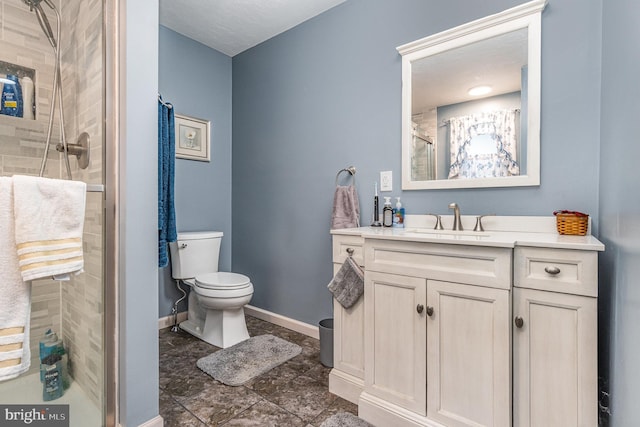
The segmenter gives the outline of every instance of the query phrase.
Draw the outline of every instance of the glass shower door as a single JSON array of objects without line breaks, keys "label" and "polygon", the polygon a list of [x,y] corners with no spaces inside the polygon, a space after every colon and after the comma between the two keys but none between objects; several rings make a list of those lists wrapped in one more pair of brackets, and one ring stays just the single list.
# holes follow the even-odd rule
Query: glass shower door
[{"label": "glass shower door", "polygon": [[[16,378],[0,381],[0,405],[9,409],[0,411],[0,426],[5,421],[2,416],[22,416],[32,409],[58,420],[61,424],[40,424],[90,427],[105,425],[105,243],[105,152],[104,148],[105,80],[104,1],[69,0],[63,1],[53,0],[56,11],[44,0],[0,0],[0,80],[8,74],[17,75],[24,94],[22,116],[0,114],[0,176],[27,175],[38,176],[45,148],[51,109],[51,98],[55,73],[56,48],[60,49],[60,71],[64,109],[64,132],[68,143],[75,144],[85,131],[89,136],[90,147],[88,167],[82,170],[75,156],[69,156],[73,179],[87,183],[88,187],[83,235],[84,271],[67,281],[56,281],[48,277],[31,282],[29,335],[30,369]],[[51,140],[44,177],[66,179],[67,171],[63,156],[54,149],[61,136],[59,105],[57,101]],[[59,352],[66,371],[59,373],[66,379],[60,391],[49,393],[41,371],[41,358],[52,352]],[[45,33],[39,14],[44,14],[51,27],[50,34]],[[2,325],[0,325],[0,368],[2,364]],[[56,9],[59,14],[59,30]]]}]

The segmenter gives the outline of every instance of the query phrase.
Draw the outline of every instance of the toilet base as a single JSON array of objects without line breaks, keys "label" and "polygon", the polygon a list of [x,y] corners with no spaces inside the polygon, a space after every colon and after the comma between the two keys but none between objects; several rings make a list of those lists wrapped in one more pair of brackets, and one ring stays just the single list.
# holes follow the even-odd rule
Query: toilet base
[{"label": "toilet base", "polygon": [[238,308],[221,310],[211,309],[206,310],[206,317],[203,325],[189,319],[180,323],[179,327],[194,336],[212,345],[222,348],[226,348],[248,339],[249,335],[246,326],[243,307]]}]

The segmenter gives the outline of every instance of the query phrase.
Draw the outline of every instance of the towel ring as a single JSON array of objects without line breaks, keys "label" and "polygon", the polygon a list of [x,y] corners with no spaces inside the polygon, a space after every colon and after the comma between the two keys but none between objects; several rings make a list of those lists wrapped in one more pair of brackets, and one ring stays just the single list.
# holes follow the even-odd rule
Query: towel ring
[{"label": "towel ring", "polygon": [[342,169],[336,174],[335,184],[337,187],[339,177],[342,172],[348,172],[352,177],[355,176],[356,170],[357,169],[353,166],[349,166],[349,167]]}]

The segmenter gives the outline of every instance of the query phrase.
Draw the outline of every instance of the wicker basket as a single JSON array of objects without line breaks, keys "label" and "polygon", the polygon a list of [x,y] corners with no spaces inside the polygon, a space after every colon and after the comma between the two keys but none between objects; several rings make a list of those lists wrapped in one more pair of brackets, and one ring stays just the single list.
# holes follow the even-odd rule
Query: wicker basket
[{"label": "wicker basket", "polygon": [[562,235],[587,235],[588,223],[589,216],[578,212],[572,212],[568,213],[560,212],[555,213],[558,233]]}]

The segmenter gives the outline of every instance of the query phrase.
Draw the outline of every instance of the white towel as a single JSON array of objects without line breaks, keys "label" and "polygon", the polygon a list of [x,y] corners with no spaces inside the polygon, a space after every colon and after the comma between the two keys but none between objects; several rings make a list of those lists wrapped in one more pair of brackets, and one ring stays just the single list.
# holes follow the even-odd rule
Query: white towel
[{"label": "white towel", "polygon": [[82,242],[86,197],[86,184],[80,181],[62,180],[24,176],[13,176],[14,197],[15,237],[20,269],[24,281],[68,273],[80,273],[83,268],[83,251]]},{"label": "white towel", "polygon": [[30,366],[29,336],[31,287],[29,283],[23,281],[20,273],[17,254],[15,249],[13,200],[12,179],[8,177],[0,177],[0,272],[2,272],[2,279],[0,283],[0,381],[11,379],[27,371]]}]

